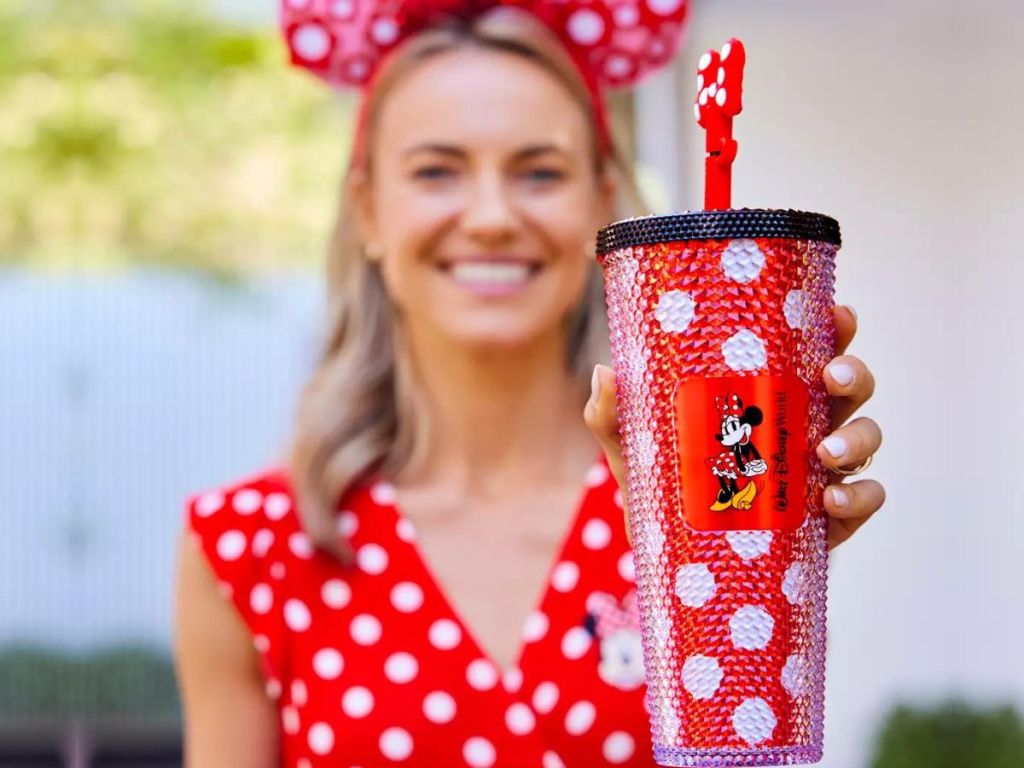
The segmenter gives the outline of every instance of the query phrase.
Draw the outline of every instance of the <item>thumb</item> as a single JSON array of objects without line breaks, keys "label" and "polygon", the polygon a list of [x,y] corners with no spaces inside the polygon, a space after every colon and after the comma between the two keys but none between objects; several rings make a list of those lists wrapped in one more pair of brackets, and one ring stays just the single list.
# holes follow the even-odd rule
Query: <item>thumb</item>
[{"label": "thumb", "polygon": [[616,400],[616,384],[614,372],[609,367],[596,364],[592,378],[592,394],[584,410],[584,420],[604,451],[610,469],[622,493],[624,510],[627,508],[627,492],[625,466],[623,457]]}]

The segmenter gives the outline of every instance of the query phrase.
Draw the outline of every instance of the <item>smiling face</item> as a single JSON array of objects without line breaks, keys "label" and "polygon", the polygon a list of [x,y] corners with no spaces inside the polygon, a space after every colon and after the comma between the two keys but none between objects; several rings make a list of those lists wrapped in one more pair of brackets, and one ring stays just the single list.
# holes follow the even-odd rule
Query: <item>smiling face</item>
[{"label": "smiling face", "polygon": [[593,245],[597,229],[609,220],[613,191],[608,180],[594,169],[592,132],[585,113],[566,86],[539,65],[512,53],[464,46],[433,55],[397,82],[380,105],[371,142],[372,171],[364,195],[363,235],[383,245],[381,265],[385,286],[405,325],[417,334],[439,335],[467,345],[513,348],[562,333],[562,320],[581,299],[588,271],[594,268]]},{"label": "smiling face", "polygon": [[752,431],[751,425],[740,422],[739,417],[733,416],[728,416],[723,419],[721,426],[721,433],[719,437],[720,441],[726,446],[732,446],[738,443],[745,442],[749,437]]}]

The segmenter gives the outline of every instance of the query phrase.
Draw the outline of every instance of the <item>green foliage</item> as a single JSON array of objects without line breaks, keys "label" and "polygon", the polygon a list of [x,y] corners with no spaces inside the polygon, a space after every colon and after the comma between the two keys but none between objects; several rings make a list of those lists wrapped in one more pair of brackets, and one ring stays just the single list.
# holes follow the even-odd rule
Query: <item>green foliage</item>
[{"label": "green foliage", "polygon": [[1024,723],[1016,710],[1010,706],[976,710],[963,702],[954,700],[930,709],[920,709],[902,705],[895,707],[885,722],[878,738],[872,768],[965,768],[969,766],[980,768],[1024,768]]},{"label": "green foliage", "polygon": [[14,647],[0,653],[0,721],[77,716],[87,718],[131,717],[174,721],[179,718],[179,701],[173,665],[170,659],[142,648],[119,648],[95,654],[76,656],[30,648]]},{"label": "green foliage", "polygon": [[350,140],[352,95],[341,98],[314,78],[289,66],[285,49],[274,28],[245,28],[214,16],[202,0],[66,0],[26,4],[19,0],[0,0],[0,255],[0,261],[50,267],[117,266],[141,262],[200,267],[230,274],[259,268],[321,264]]}]

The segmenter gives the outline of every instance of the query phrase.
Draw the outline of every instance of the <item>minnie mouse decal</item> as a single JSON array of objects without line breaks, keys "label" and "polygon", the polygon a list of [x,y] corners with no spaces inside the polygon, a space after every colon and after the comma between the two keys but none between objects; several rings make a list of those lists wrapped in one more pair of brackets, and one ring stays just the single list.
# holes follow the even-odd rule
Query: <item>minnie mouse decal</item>
[{"label": "minnie mouse decal", "polygon": [[[710,510],[719,511],[731,507],[742,510],[749,510],[758,490],[753,478],[767,472],[768,466],[751,440],[752,429],[763,422],[763,412],[756,406],[749,406],[744,409],[742,400],[733,392],[724,397],[715,396],[715,407],[721,414],[720,432],[713,437],[727,449],[714,457],[705,458],[705,462],[719,481],[720,489]],[[741,488],[738,481],[740,475],[748,479]]]},{"label": "minnie mouse decal", "polygon": [[620,603],[613,595],[603,592],[593,592],[586,601],[587,615],[584,626],[600,642],[600,659],[598,671],[600,677],[607,684],[622,690],[635,690],[645,682],[643,656],[636,591],[632,590],[625,595]]}]

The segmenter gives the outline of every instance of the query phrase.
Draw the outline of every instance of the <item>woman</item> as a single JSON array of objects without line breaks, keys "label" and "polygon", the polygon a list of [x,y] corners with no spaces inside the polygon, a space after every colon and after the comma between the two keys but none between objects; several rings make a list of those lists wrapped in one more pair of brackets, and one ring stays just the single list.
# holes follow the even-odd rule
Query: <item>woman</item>
[{"label": "woman", "polygon": [[[186,720],[186,753],[189,766],[448,765],[652,765],[651,746],[635,637],[635,597],[621,492],[624,478],[611,369],[595,363],[608,357],[601,277],[593,258],[594,235],[605,222],[637,213],[628,178],[607,139],[600,104],[560,42],[530,14],[503,9],[464,23],[427,28],[404,42],[381,66],[369,88],[329,265],[331,324],[324,355],[302,398],[288,464],[191,497],[188,507],[189,534],[181,540],[175,646]],[[862,465],[879,447],[880,431],[870,419],[845,420],[872,394],[872,375],[858,359],[841,354],[856,330],[852,310],[836,308],[837,355],[823,375],[834,402],[835,432],[817,449],[822,462],[833,468]],[[825,495],[831,546],[843,542],[883,503],[883,489],[873,480],[830,486]]]}]

